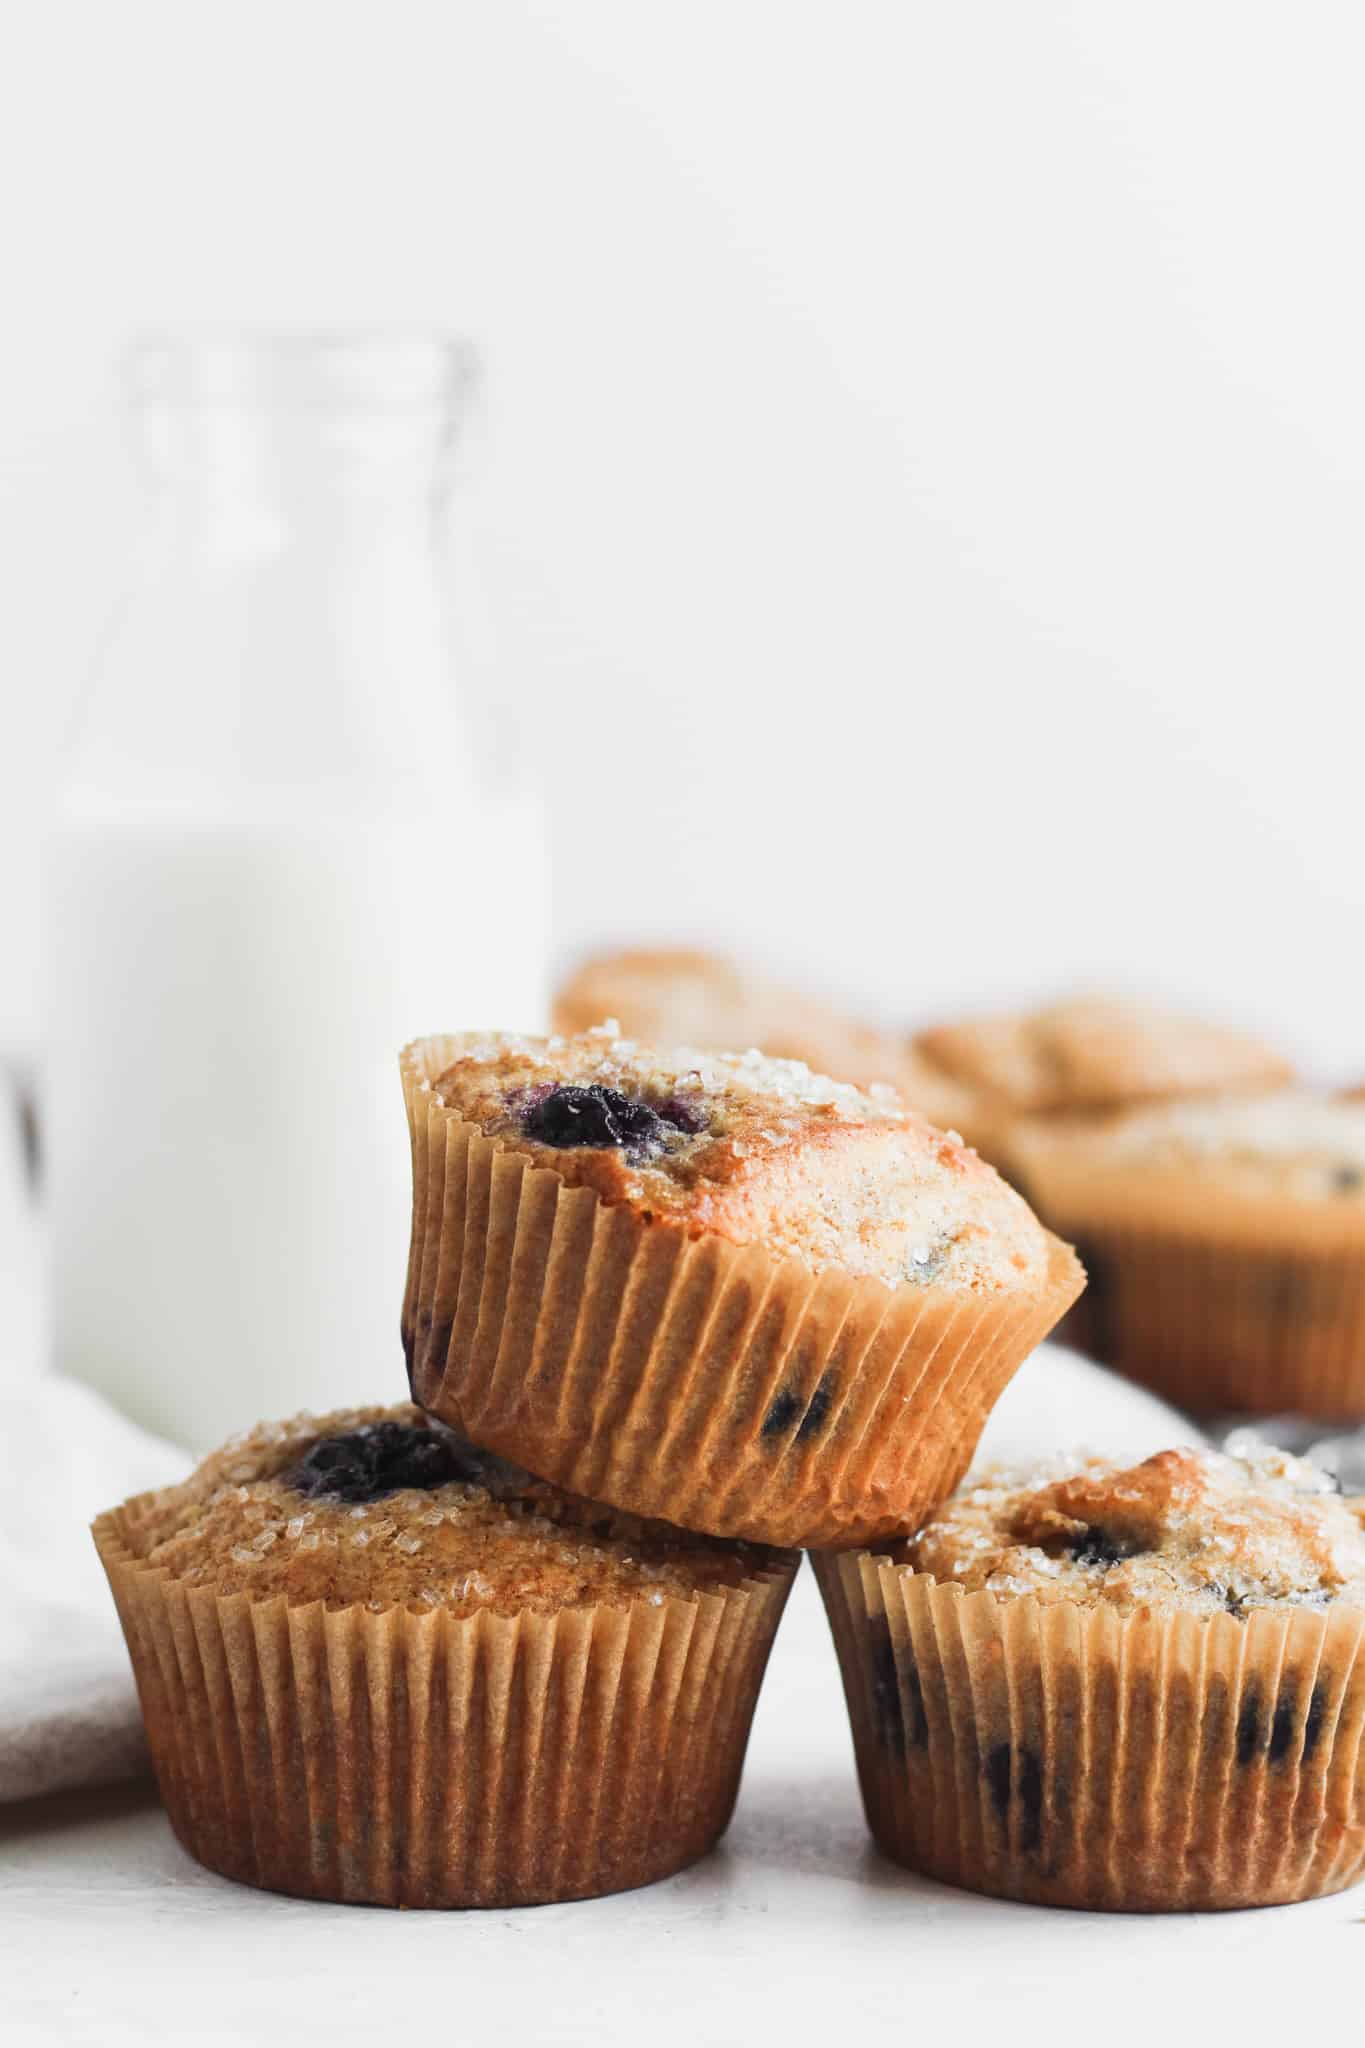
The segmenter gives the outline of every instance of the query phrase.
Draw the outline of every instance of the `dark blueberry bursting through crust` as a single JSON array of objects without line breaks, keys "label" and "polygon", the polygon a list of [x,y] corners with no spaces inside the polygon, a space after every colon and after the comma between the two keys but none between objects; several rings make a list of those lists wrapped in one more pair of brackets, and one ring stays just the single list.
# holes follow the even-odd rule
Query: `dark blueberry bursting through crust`
[{"label": "dark blueberry bursting through crust", "polygon": [[485,1476],[486,1463],[477,1451],[448,1436],[423,1427],[384,1420],[314,1443],[284,1482],[306,1496],[332,1496],[350,1504],[368,1502],[388,1493],[408,1488],[428,1490],[453,1481],[474,1482]]},{"label": "dark blueberry bursting through crust", "polygon": [[704,1108],[699,1104],[674,1096],[658,1106],[657,1113],[661,1120],[680,1132],[689,1135],[697,1135],[707,1127],[708,1119]]},{"label": "dark blueberry bursting through crust", "polygon": [[1353,1165],[1343,1165],[1334,1169],[1332,1176],[1332,1188],[1338,1192],[1353,1192],[1359,1189],[1365,1180],[1365,1175],[1360,1168]]},{"label": "dark blueberry bursting through crust", "polygon": [[522,1127],[527,1136],[538,1142],[561,1149],[570,1147],[641,1149],[659,1141],[663,1128],[662,1118],[644,1101],[634,1100],[605,1085],[596,1083],[584,1086],[569,1084],[555,1087],[521,1112]]},{"label": "dark blueberry bursting through crust", "polygon": [[1117,1539],[1101,1528],[1092,1526],[1074,1539],[1070,1547],[1070,1555],[1075,1562],[1086,1565],[1097,1565],[1107,1569],[1138,1552],[1134,1547],[1126,1547]]}]

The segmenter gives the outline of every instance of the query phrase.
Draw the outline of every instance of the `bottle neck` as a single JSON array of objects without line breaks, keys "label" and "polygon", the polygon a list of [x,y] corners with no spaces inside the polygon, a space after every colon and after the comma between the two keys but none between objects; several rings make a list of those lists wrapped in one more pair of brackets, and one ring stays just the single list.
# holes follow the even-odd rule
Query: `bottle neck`
[{"label": "bottle neck", "polygon": [[153,558],[195,555],[234,559],[290,554],[358,553],[433,545],[444,513],[449,423],[439,412],[377,413],[253,411],[233,406],[186,407],[148,403],[141,408],[139,427],[149,505],[149,550]]}]

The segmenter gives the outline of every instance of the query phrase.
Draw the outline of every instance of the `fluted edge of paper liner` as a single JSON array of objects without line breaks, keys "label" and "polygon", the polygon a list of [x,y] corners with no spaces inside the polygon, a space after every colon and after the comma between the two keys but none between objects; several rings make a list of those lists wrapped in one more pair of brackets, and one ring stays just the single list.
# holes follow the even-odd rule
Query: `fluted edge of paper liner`
[{"label": "fluted edge of paper liner", "polygon": [[978,1892],[1047,1905],[1132,1911],[1205,1910],[1285,1903],[1343,1890],[1365,1872],[1365,1667],[1361,1611],[1258,1610],[1241,1622],[1229,1615],[1162,1614],[969,1593],[888,1559],[861,1552],[813,1559],[839,1658],[867,1824],[885,1855],[925,1875]]},{"label": "fluted edge of paper liner", "polygon": [[799,1559],[775,1560],[735,1586],[678,1598],[510,1617],[298,1604],[186,1586],[136,1555],[136,1528],[160,1496],[147,1495],[99,1517],[92,1531],[122,1622],[161,1794],[177,1837],[195,1859],[235,1881],[301,1897],[402,1907],[500,1907],[587,1898],[644,1885],[674,1873],[710,1850],[729,1824],[763,1673]]},{"label": "fluted edge of paper liner", "polygon": [[429,1082],[459,1051],[455,1040],[428,1039],[408,1048],[401,1062],[413,1152],[413,1224],[402,1323],[413,1399],[471,1439],[584,1496],[705,1533],[787,1546],[841,1546],[877,1540],[912,1525],[950,1492],[968,1465],[989,1412],[1014,1372],[1078,1295],[1085,1278],[1071,1249],[1052,1237],[1043,1287],[1015,1293],[953,1295],[807,1268],[604,1201],[493,1141],[434,1100]]}]

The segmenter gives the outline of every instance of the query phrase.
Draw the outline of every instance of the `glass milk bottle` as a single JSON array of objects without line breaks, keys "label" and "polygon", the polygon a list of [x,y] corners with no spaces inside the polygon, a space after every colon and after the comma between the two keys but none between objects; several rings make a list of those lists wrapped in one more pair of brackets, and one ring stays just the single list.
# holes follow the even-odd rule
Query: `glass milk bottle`
[{"label": "glass milk bottle", "polygon": [[536,807],[480,770],[459,717],[443,634],[439,546],[445,458],[463,375],[460,350],[436,339],[149,343],[133,358],[133,396],[152,491],[142,569],[104,652],[64,788],[50,869],[50,1008],[44,1099],[50,1143],[56,1358],[143,1421],[198,1447],[266,1417],[403,1394],[397,1326],[406,1259],[410,1160],[395,1057],[406,1038],[439,1028],[543,1026],[547,961],[547,866]]}]

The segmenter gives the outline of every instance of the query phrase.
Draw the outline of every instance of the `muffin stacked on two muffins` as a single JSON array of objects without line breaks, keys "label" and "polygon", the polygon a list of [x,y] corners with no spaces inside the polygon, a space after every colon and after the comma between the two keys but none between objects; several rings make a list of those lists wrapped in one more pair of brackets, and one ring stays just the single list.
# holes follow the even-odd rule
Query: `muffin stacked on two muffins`
[{"label": "muffin stacked on two muffins", "polygon": [[811,1545],[840,1655],[870,1826],[890,1855],[972,1888],[1065,1904],[1151,1908],[1303,1898],[1351,1882],[1364,1863],[1365,1545],[1353,1508],[1325,1496],[1311,1468],[1170,1452],[1127,1474],[1100,1465],[970,1479],[947,1506],[993,1400],[1082,1284],[1076,1259],[977,1157],[883,1091],[862,1092],[762,1056],[661,1055],[602,1028],[568,1040],[469,1035],[418,1042],[402,1060],[415,1170],[413,1233],[402,1322],[415,1407],[350,1412],[259,1430],[176,1487],[103,1517],[96,1533],[124,1620],[166,1800],[181,1838],[213,1868],[288,1891],[399,1904],[503,1904],[588,1896],[667,1874],[711,1846],[728,1819],[762,1672],[797,1560],[775,1543]]}]

